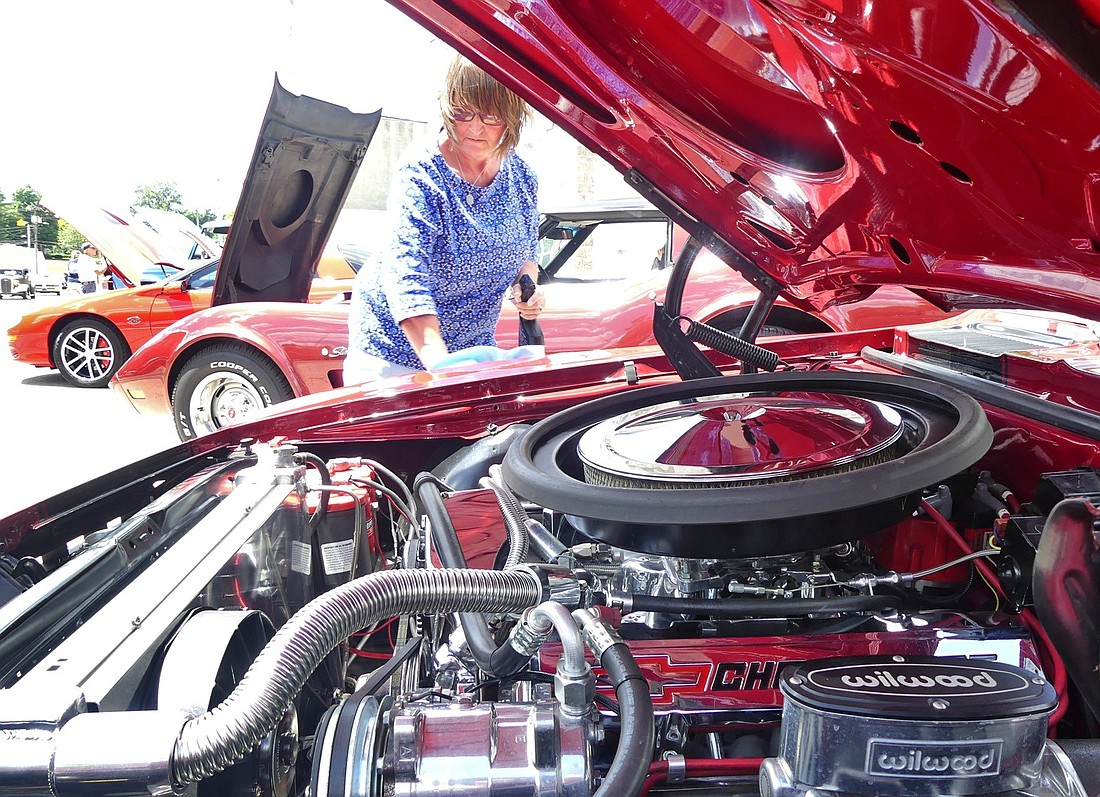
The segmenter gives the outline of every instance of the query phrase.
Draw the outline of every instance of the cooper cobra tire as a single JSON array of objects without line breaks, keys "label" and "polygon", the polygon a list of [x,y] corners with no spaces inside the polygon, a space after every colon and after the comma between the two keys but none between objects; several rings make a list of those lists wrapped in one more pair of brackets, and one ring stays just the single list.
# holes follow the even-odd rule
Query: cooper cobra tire
[{"label": "cooper cobra tire", "polygon": [[227,343],[200,351],[189,359],[183,367],[172,393],[172,404],[174,420],[181,441],[210,433],[227,425],[241,422],[264,408],[293,398],[294,394],[285,376],[266,358],[243,345]]},{"label": "cooper cobra tire", "polygon": [[72,321],[65,325],[54,340],[52,351],[54,365],[68,382],[79,387],[103,387],[131,354],[129,347],[119,331],[104,321],[92,317]]}]

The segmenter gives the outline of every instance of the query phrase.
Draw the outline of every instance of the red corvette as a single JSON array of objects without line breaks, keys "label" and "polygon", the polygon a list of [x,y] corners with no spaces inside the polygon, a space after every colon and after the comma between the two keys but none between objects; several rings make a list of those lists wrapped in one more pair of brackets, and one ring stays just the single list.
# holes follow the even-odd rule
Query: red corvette
[{"label": "red corvette", "polygon": [[[58,369],[67,382],[80,387],[103,387],[132,353],[169,324],[211,305],[220,261],[208,260],[152,284],[141,284],[143,271],[180,253],[166,234],[158,234],[148,219],[143,224],[100,209],[54,203],[56,210],[100,248],[120,285],[138,286],[72,298],[34,310],[8,330],[8,344],[13,360],[38,367]],[[359,160],[344,160],[335,148],[325,153],[341,164],[325,172],[327,189],[318,192],[305,212],[317,220],[309,225],[309,237],[283,237],[250,223],[251,207],[240,207],[235,226],[241,231],[234,246],[232,237],[220,260],[222,271],[231,266],[246,273],[264,266],[265,298],[284,300],[292,289],[297,301],[323,301],[342,294],[355,272],[352,260],[336,252],[323,253],[337,214],[328,212],[333,202],[341,203],[358,169]],[[295,114],[266,119],[259,138],[263,143],[309,137],[312,125],[339,120],[340,112],[324,113],[331,105],[305,97],[294,106]],[[247,243],[264,237],[280,246],[278,256],[272,256],[268,245]],[[290,282],[279,277],[303,262],[308,264]]]},{"label": "red corvette", "polygon": [[[211,432],[230,423],[238,423],[273,403],[342,386],[342,363],[348,342],[347,301],[317,305],[262,303],[220,305],[195,314],[167,328],[131,356],[110,384],[142,413],[172,414],[181,439]],[[540,280],[548,296],[548,309],[541,317],[547,352],[590,351],[653,344],[653,302],[663,300],[672,262],[681,253],[687,234],[651,205],[639,199],[600,203],[543,213]],[[865,329],[944,318],[947,313],[902,287],[884,286],[857,302],[805,310],[781,300],[771,311],[762,333],[768,335]],[[683,313],[729,332],[738,332],[759,292],[709,251],[702,252],[694,267],[692,280],[683,299]],[[496,333],[499,345],[510,348],[518,343],[518,313],[506,301]]]},{"label": "red corvette", "polygon": [[[1100,68],[1100,1],[978,0],[393,0],[406,14],[484,65],[609,162],[690,235],[653,310],[655,346],[493,363],[442,374],[420,373],[299,398],[66,491],[0,520],[0,795],[149,795],[565,797],[1094,797],[1100,794]],[[781,290],[795,306],[855,296],[873,285],[910,287],[969,309],[954,318],[907,327],[757,338]],[[693,264],[705,246],[762,290],[736,337],[685,315]],[[265,216],[293,235],[303,201]],[[220,281],[229,292],[264,281],[255,270]]]}]

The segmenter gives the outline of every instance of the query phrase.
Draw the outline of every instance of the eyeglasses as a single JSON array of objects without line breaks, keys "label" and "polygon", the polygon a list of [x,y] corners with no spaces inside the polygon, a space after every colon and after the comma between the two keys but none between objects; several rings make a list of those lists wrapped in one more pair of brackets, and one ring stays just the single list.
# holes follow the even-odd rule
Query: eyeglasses
[{"label": "eyeglasses", "polygon": [[452,118],[456,121],[465,123],[473,120],[475,116],[479,117],[483,123],[488,126],[498,126],[504,124],[503,118],[499,115],[472,111],[461,108],[451,108]]}]

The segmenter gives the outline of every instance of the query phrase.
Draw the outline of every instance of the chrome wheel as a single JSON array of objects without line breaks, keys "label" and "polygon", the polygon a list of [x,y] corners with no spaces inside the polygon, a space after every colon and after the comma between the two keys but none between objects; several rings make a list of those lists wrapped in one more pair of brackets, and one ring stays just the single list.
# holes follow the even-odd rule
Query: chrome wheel
[{"label": "chrome wheel", "polygon": [[228,425],[248,420],[265,408],[294,397],[290,384],[279,368],[262,354],[243,344],[228,341],[196,352],[184,364],[172,389],[172,402],[174,421],[181,439],[186,440],[213,432]]},{"label": "chrome wheel", "polygon": [[191,395],[188,408],[188,414],[192,428],[199,434],[207,434],[228,425],[241,422],[268,405],[254,385],[236,373],[228,372],[217,372],[208,375],[201,380]]},{"label": "chrome wheel", "polygon": [[80,387],[99,387],[105,385],[129,355],[125,342],[119,333],[108,325],[95,319],[72,322],[62,330],[55,342],[53,352],[55,365],[67,381]]}]

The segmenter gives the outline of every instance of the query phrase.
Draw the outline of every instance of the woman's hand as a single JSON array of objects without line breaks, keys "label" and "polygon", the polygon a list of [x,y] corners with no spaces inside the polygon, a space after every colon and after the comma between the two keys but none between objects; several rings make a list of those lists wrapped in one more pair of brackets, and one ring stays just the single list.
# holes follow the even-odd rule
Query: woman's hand
[{"label": "woman's hand", "polygon": [[542,287],[536,284],[534,292],[527,301],[522,301],[521,296],[522,287],[518,282],[512,286],[512,293],[511,300],[515,305],[521,317],[528,320],[532,320],[537,319],[545,307],[546,302],[545,295]]}]

